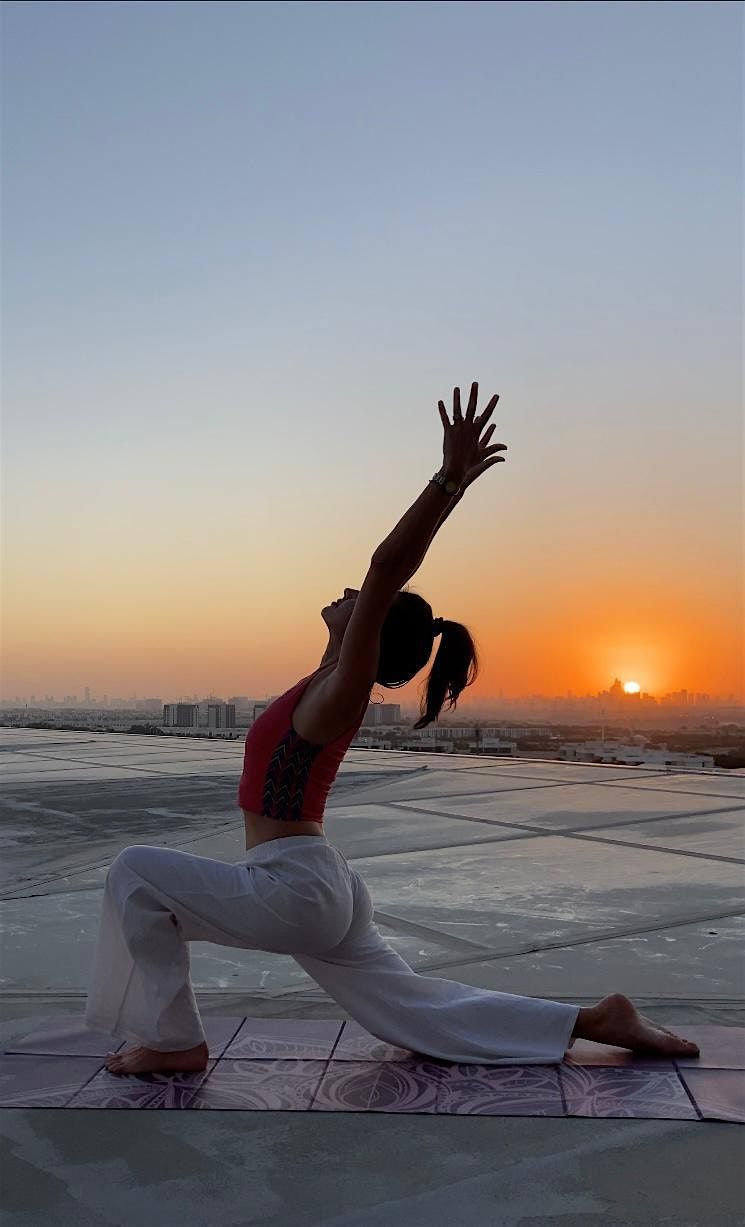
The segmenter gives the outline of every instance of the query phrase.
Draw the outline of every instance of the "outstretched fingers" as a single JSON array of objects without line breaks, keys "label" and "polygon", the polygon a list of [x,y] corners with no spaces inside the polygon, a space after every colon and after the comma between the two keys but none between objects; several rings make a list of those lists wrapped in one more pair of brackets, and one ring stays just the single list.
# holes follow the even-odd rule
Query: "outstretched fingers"
[{"label": "outstretched fingers", "polygon": [[[472,423],[480,432],[493,412],[500,398],[499,394],[494,394],[481,414],[476,416],[475,412],[478,398],[478,381],[472,383],[466,414],[465,422]],[[453,390],[453,424],[464,421],[461,408],[460,389],[457,385]],[[438,406],[442,423],[444,427],[451,425],[444,402],[439,399]]]},{"label": "outstretched fingers", "polygon": [[495,394],[490,400],[482,413],[477,420],[480,429],[484,426],[493,412],[499,399],[499,394]]},{"label": "outstretched fingers", "polygon": [[472,384],[467,408],[466,417],[467,422],[474,422],[475,411],[478,397],[478,382],[474,381]]}]

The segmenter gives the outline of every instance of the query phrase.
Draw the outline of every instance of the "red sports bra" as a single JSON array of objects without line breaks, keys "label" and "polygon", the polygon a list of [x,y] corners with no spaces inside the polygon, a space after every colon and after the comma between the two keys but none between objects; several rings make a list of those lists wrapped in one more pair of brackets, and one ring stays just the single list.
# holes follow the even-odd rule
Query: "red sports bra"
[{"label": "red sports bra", "polygon": [[237,800],[241,808],[281,821],[322,821],[327,796],[342,760],[365,715],[364,711],[355,725],[335,740],[324,745],[311,743],[299,735],[292,726],[292,714],[307,686],[320,670],[316,670],[270,704],[254,722],[246,737],[243,770],[240,781]]}]

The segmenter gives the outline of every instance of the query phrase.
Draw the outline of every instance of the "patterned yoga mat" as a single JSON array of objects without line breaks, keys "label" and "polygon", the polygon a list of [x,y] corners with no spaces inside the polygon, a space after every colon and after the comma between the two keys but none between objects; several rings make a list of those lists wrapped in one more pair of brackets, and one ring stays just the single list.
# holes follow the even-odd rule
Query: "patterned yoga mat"
[{"label": "patterned yoga mat", "polygon": [[206,1070],[195,1074],[114,1075],[104,1067],[106,1052],[131,1047],[131,1043],[86,1027],[81,1014],[51,1018],[8,1047],[0,1058],[0,1107],[88,1108],[401,1113],[704,1120],[745,1123],[745,1028],[711,1025],[681,1026],[681,1033],[699,1046],[701,1057],[668,1059],[640,1057],[622,1049],[578,1039],[562,1062],[549,1065],[501,1066],[448,1063],[389,1046],[349,1021],[207,1016],[203,1020],[210,1056]]}]

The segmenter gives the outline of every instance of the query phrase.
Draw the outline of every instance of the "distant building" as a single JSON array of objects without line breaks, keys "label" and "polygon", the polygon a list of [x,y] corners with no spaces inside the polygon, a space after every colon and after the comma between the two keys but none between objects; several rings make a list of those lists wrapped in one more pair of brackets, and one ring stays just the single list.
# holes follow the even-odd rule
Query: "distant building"
[{"label": "distant building", "polygon": [[712,769],[715,765],[713,756],[708,754],[690,753],[683,751],[672,751],[666,748],[650,748],[634,744],[625,744],[608,741],[587,741],[580,743],[562,744],[557,753],[557,757],[564,760],[607,763],[616,763],[631,766],[682,767],[692,769]]},{"label": "distant building", "polygon": [[388,704],[370,703],[363,719],[363,725],[370,726],[386,725],[400,723],[401,719],[399,704]]},{"label": "distant building", "polygon": [[163,725],[174,727],[197,727],[199,722],[199,709],[198,704],[175,703],[177,704],[163,704]]},{"label": "distant building", "polygon": [[[413,750],[436,752],[447,754],[464,753],[485,753],[492,757],[516,757],[517,747],[515,742],[494,737],[468,736],[469,730],[461,729],[457,738],[442,738],[439,731],[431,733],[432,725],[425,729],[416,730],[401,741],[399,748]],[[456,745],[456,740],[466,747],[459,750]],[[470,730],[472,735],[475,730]]]},{"label": "distant building", "polygon": [[207,716],[207,724],[209,729],[232,728],[236,727],[235,704],[216,703],[208,705]]}]

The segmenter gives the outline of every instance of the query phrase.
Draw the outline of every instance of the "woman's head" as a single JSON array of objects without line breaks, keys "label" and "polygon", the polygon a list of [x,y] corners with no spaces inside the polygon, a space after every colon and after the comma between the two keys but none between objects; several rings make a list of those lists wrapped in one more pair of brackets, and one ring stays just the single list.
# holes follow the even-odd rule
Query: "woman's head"
[{"label": "woman's head", "polygon": [[[410,681],[428,663],[436,637],[433,632],[433,613],[431,605],[415,592],[407,588],[398,593],[387,615],[381,631],[380,656],[376,682],[384,687],[400,687]],[[478,676],[479,664],[476,646],[468,629],[460,623],[444,619],[437,650],[420,705],[420,718],[413,726],[418,730],[437,719],[445,701],[449,700],[449,710],[453,710],[463,689],[472,684]]]},{"label": "woman's head", "polygon": [[[380,686],[394,688],[408,684],[428,662],[437,638],[433,631],[433,613],[431,605],[415,592],[407,588],[397,593],[381,629],[379,666],[375,680]],[[461,691],[477,679],[479,668],[476,646],[468,629],[458,622],[443,620],[442,631],[424,695],[420,703],[420,718],[413,726],[418,730],[437,719],[445,702],[449,701],[449,710],[454,710]],[[329,629],[329,645],[326,655],[332,660],[337,657],[359,593],[357,589],[345,588],[344,594],[323,609],[322,616]]]}]

